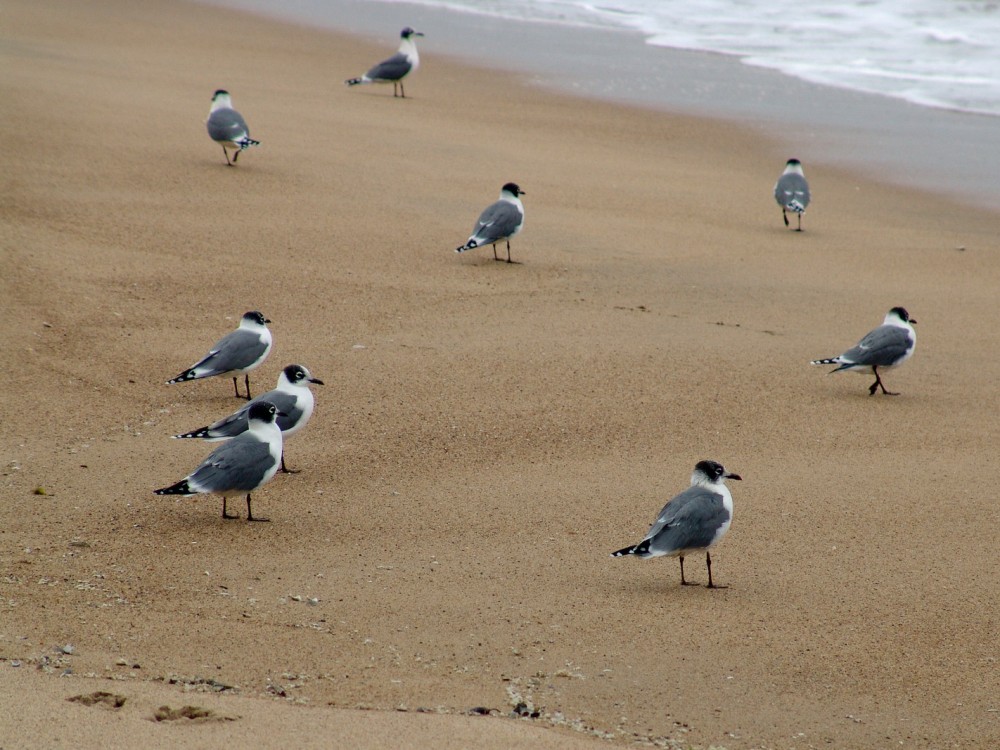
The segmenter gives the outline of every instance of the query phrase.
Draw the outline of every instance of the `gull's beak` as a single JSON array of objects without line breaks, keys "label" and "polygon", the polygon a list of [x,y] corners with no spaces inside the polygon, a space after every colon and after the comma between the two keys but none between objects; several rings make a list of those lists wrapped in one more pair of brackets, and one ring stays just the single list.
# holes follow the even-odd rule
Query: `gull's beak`
[{"label": "gull's beak", "polygon": [[916,319],[910,318],[909,323],[912,325],[918,324],[917,323]]},{"label": "gull's beak", "polygon": [[272,322],[270,319],[265,318],[265,324],[268,324]]},{"label": "gull's beak", "polygon": [[726,475],[725,473],[725,478],[730,479],[742,481],[742,477],[740,475],[733,473],[727,473]]},{"label": "gull's beak", "polygon": [[315,384],[324,385],[323,381],[317,378],[308,378],[308,381]]}]

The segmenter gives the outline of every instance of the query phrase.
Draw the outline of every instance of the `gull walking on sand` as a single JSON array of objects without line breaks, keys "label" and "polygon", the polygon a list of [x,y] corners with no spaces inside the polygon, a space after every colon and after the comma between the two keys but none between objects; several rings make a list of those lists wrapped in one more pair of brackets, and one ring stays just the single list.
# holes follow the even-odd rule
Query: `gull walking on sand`
[{"label": "gull walking on sand", "polygon": [[796,231],[802,231],[801,224],[802,215],[810,202],[810,190],[799,159],[792,158],[787,161],[785,169],[774,187],[774,196],[777,203],[781,207],[785,226],[789,226],[788,212],[790,211],[798,215],[798,225]]},{"label": "gull walking on sand", "polygon": [[916,335],[913,325],[917,323],[904,307],[893,307],[885,316],[883,324],[868,333],[853,347],[837,357],[815,360],[810,363],[814,365],[840,365],[832,373],[846,370],[875,375],[875,381],[869,388],[870,395],[874,395],[879,387],[885,395],[899,395],[886,390],[878,371],[898,367],[911,357],[915,349]]},{"label": "gull walking on sand", "polygon": [[246,400],[250,400],[249,372],[258,367],[269,354],[272,344],[272,335],[266,324],[271,322],[258,311],[250,311],[243,314],[239,327],[219,340],[203,358],[186,370],[167,382],[168,384],[221,375],[232,375],[237,398],[242,398],[238,386],[237,374],[245,374]]},{"label": "gull walking on sand", "polygon": [[400,32],[401,40],[397,53],[391,57],[375,65],[362,76],[348,79],[344,83],[349,86],[370,83],[393,83],[394,89],[394,97],[406,98],[402,79],[419,67],[419,56],[414,37],[421,37],[425,35],[407,26]]},{"label": "gull walking on sand", "polygon": [[733,515],[733,502],[731,494],[725,483],[725,479],[742,480],[739,475],[727,472],[721,464],[710,460],[704,460],[697,463],[691,477],[691,486],[667,502],[641,542],[612,553],[612,557],[634,555],[644,558],[664,556],[678,556],[680,564],[682,585],[697,585],[685,580],[683,563],[685,555],[692,552],[705,551],[708,574],[708,588],[727,588],[713,583],[710,550],[729,530]]},{"label": "gull walking on sand", "polygon": [[[230,93],[221,89],[215,92],[206,126],[210,137],[222,146],[228,166],[235,166],[239,154],[244,150],[252,146],[258,146],[260,142],[249,137],[249,129],[242,115],[233,108]],[[235,152],[230,162],[229,154],[230,149]]]},{"label": "gull walking on sand", "polygon": [[252,516],[251,494],[272,479],[278,468],[282,450],[282,434],[275,421],[278,411],[274,404],[264,401],[251,404],[248,414],[248,429],[231,440],[219,446],[188,476],[173,485],[153,491],[157,495],[174,495],[191,496],[197,494],[217,494],[223,497],[222,517],[228,520],[238,518],[238,514],[227,514],[227,498],[246,494],[248,521],[266,522],[270,519]]},{"label": "gull walking on sand", "polygon": [[[320,385],[324,384],[322,380],[312,377],[308,369],[296,363],[285,367],[279,376],[276,388],[255,398],[234,413],[208,426],[171,437],[179,439],[203,439],[209,442],[228,440],[245,432],[249,427],[249,412],[255,403],[266,402],[273,403],[278,410],[277,423],[285,441],[305,427],[314,411],[314,396],[309,387],[310,383]],[[298,473],[287,469],[282,451],[280,471],[284,473]]]},{"label": "gull walking on sand", "polygon": [[510,251],[510,239],[522,230],[524,222],[524,208],[519,196],[525,194],[516,183],[506,183],[501,190],[499,200],[490,205],[481,213],[471,234],[465,244],[456,248],[456,253],[462,253],[487,244],[493,245],[494,260],[502,260],[497,256],[496,242],[507,241],[507,262],[512,263]]}]

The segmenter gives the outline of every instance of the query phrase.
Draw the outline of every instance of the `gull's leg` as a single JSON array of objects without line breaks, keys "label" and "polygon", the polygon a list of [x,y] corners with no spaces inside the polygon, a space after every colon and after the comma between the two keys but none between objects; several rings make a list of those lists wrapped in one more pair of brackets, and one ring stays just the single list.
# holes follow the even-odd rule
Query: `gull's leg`
[{"label": "gull's leg", "polygon": [[239,518],[238,514],[233,514],[231,515],[227,513],[227,499],[224,495],[223,500],[223,506],[222,517],[227,520],[230,520]]},{"label": "gull's leg", "polygon": [[299,473],[299,470],[291,470],[287,469],[285,462],[284,456],[282,450],[281,465],[280,471],[283,473],[292,474]]},{"label": "gull's leg", "polygon": [[876,367],[873,366],[873,372],[876,378],[876,380],[870,388],[870,395],[874,395],[877,388],[881,388],[882,392],[886,395],[899,395],[899,392],[889,392],[884,386]]},{"label": "gull's leg", "polygon": [[267,522],[271,519],[256,517],[258,518],[253,517],[251,507],[251,496],[252,495],[248,494],[246,499],[248,512],[248,521],[255,522]]},{"label": "gull's leg", "polygon": [[706,561],[708,572],[709,581],[707,585],[708,588],[728,588],[728,585],[716,585],[713,583],[711,567],[711,560],[710,553],[706,550]]},{"label": "gull's leg", "polygon": [[684,557],[679,555],[680,568],[681,572],[681,585],[698,585],[692,582],[687,582],[684,575],[684,565],[683,567]]}]

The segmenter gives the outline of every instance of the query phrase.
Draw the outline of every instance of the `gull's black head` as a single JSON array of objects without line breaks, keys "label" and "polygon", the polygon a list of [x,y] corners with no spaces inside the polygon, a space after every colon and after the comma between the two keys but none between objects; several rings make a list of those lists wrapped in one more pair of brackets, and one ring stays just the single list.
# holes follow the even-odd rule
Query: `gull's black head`
[{"label": "gull's black head", "polygon": [[525,194],[516,183],[509,182],[502,187],[502,191],[510,193],[516,197],[520,195]]},{"label": "gull's black head", "polygon": [[271,322],[268,318],[267,320],[262,313],[258,311],[248,311],[243,316],[243,320],[255,323],[262,326]]},{"label": "gull's black head", "polygon": [[303,366],[296,364],[285,366],[283,372],[287,380],[293,384],[300,383],[304,381],[322,385],[323,381],[312,377],[310,372]]},{"label": "gull's black head", "polygon": [[408,39],[412,36],[417,36],[422,37],[425,35],[421,32],[418,32],[408,26],[403,28],[400,35],[404,39]]},{"label": "gull's black head", "polygon": [[300,382],[308,377],[308,373],[306,369],[300,365],[292,364],[283,368],[283,372],[286,378],[292,383]]},{"label": "gull's black head", "polygon": [[221,95],[229,96],[229,92],[227,90],[219,89],[214,92],[212,99],[214,100]]},{"label": "gull's black head", "polygon": [[732,473],[728,473],[720,463],[710,460],[702,460],[697,463],[694,472],[696,475],[701,474],[710,482],[714,483],[730,479],[740,480],[742,479],[739,475]]},{"label": "gull's black head", "polygon": [[795,158],[791,158],[786,162],[786,166],[801,166],[801,163],[799,159]]},{"label": "gull's black head", "polygon": [[903,321],[911,324],[915,324],[918,322],[914,319],[911,319],[909,314],[907,310],[900,306],[891,308],[890,314],[894,314],[898,317]]},{"label": "gull's black head", "polygon": [[268,401],[252,402],[248,411],[248,420],[260,420],[265,423],[271,423],[275,421],[278,411],[274,404]]}]

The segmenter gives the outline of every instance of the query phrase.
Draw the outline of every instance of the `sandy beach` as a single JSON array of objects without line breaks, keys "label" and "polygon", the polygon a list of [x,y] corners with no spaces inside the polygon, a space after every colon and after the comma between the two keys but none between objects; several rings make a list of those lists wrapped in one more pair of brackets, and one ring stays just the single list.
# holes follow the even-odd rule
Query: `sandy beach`
[{"label": "sandy beach", "polygon": [[[915,105],[909,102],[849,89],[815,84],[742,61],[736,56],[650,45],[640,31],[622,28],[564,26],[455,11],[434,3],[360,0],[305,0],[277,5],[270,0],[204,0],[204,2],[349,34],[379,42],[388,51],[401,18],[427,33],[419,45],[425,57],[513,72],[529,85],[592,99],[734,123],[788,148],[805,163],[833,165],[884,183],[929,191],[995,212],[1000,211],[1000,134],[995,117]],[[503,114],[503,102],[490,102],[498,117]],[[791,25],[809,24],[805,18],[787,19]]]},{"label": "sandy beach", "polygon": [[[207,747],[211,746],[572,748],[641,744],[701,748],[995,748],[1000,737],[998,502],[992,478],[1000,444],[996,304],[1000,267],[998,214],[885,184],[821,163],[805,164],[815,195],[799,234],[785,230],[771,192],[788,147],[727,123],[560,96],[509,75],[425,55],[402,101],[384,87],[345,88],[342,82],[391,52],[382,43],[169,0],[11,0],[0,16],[0,362],[0,612],[0,747]],[[274,352],[250,377],[255,393],[272,388],[283,365],[301,362],[322,380],[312,423],[286,445],[291,468],[253,496],[268,524],[222,520],[217,497],[173,499],[151,493],[185,476],[214,446],[168,439],[237,409],[227,378],[165,385],[254,308],[273,320]],[[680,587],[676,560],[609,559],[610,551],[640,540],[664,501],[687,485],[694,463],[706,457],[737,473],[733,529],[713,552],[713,576],[729,588]],[[884,377],[899,397],[867,396],[870,379],[809,366],[852,345],[898,304],[920,321],[914,359]],[[456,255],[480,210],[511,180],[525,189],[526,226],[512,244],[515,265],[494,262],[490,250]],[[226,87],[261,143],[230,168],[203,128],[213,90]],[[686,573],[704,583],[703,560],[688,558]],[[196,709],[157,722],[159,707]],[[93,705],[67,699],[108,692]]]}]

